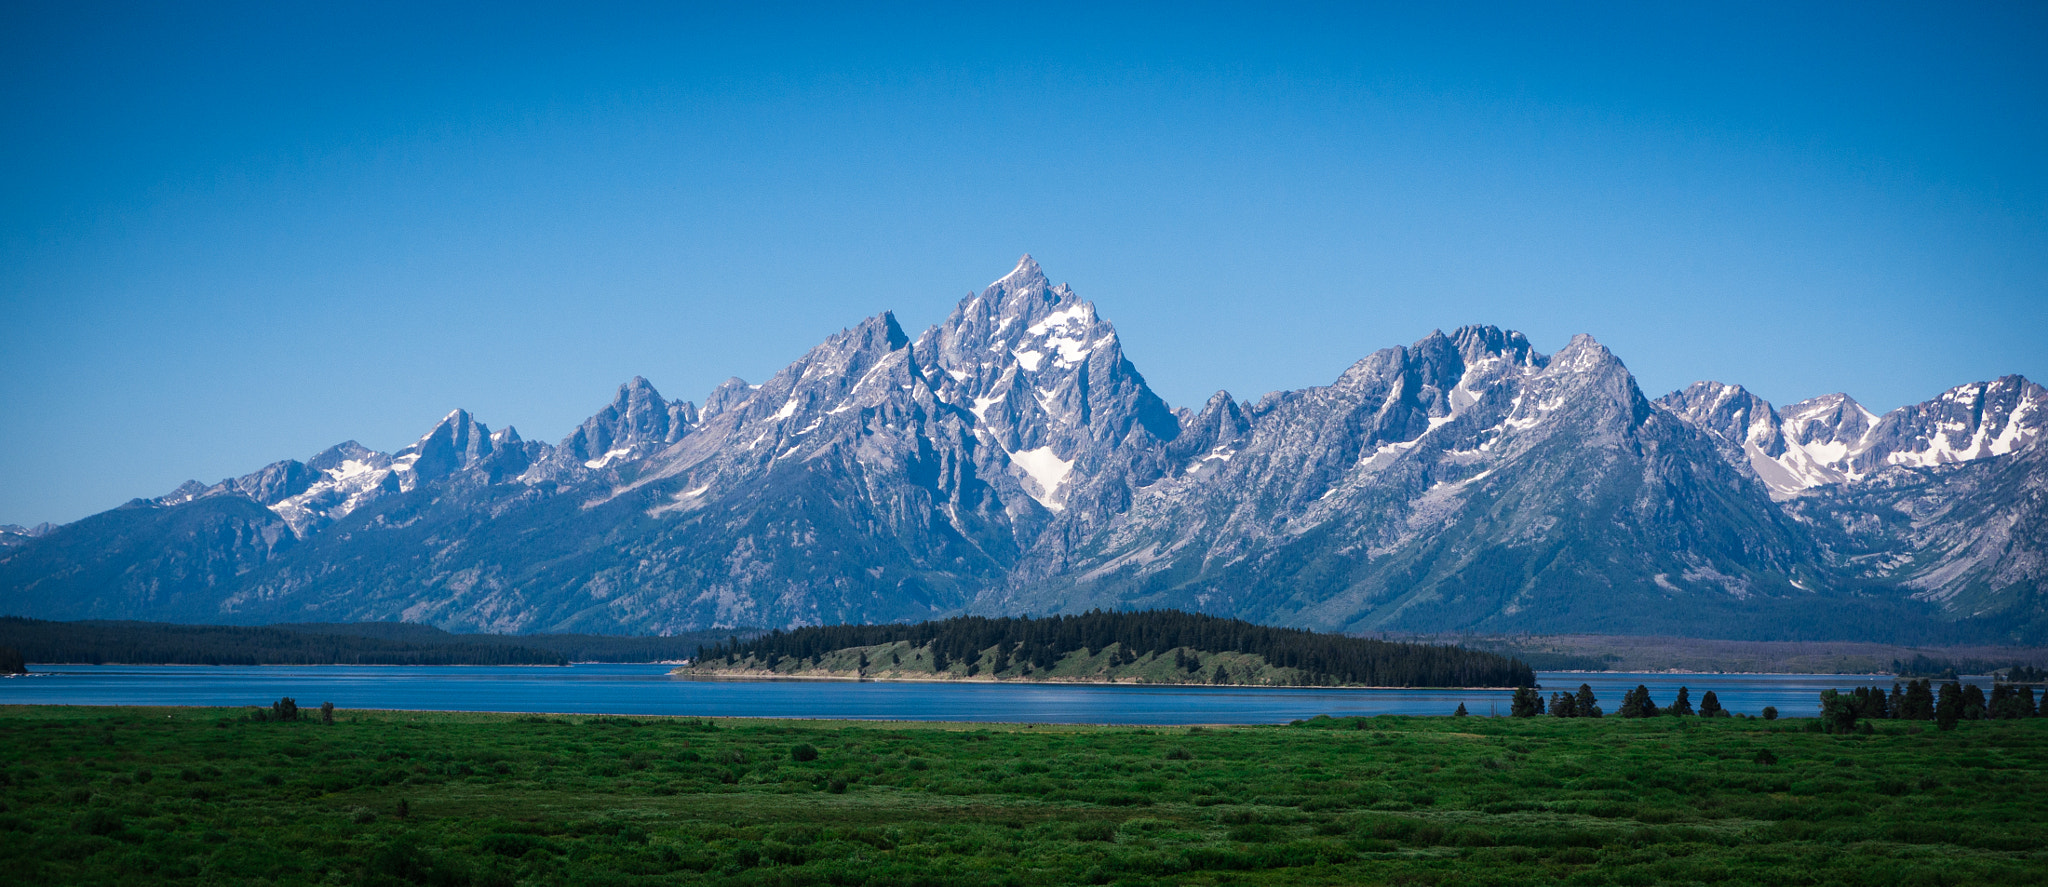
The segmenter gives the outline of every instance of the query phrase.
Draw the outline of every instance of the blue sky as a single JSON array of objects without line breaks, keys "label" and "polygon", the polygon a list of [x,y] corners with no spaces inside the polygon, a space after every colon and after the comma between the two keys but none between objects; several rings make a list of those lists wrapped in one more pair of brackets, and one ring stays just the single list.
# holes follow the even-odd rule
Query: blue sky
[{"label": "blue sky", "polygon": [[410,443],[452,407],[556,441],[634,374],[693,401],[729,374],[759,381],[832,332],[889,309],[915,334],[1029,251],[1118,325],[1128,355],[1170,404],[1326,383],[1368,352],[1470,322],[1522,329],[1545,351],[1589,331],[1623,357],[1651,397],[1701,378],[1737,382],[1780,404],[1839,389],[1881,410],[2006,372],[2048,378],[2048,7],[2037,3],[1870,5],[1513,4],[1439,11],[1436,4],[1134,7],[964,4],[889,7],[603,5],[596,11],[502,5],[13,3],[0,13],[0,522],[66,521],[197,478],[212,481],[352,438],[387,451]]}]

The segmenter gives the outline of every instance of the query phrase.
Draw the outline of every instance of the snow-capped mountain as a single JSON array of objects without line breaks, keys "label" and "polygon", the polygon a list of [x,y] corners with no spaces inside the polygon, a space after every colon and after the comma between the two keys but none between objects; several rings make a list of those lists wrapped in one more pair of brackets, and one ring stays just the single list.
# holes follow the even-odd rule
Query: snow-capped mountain
[{"label": "snow-capped mountain", "polygon": [[1144,487],[1129,514],[1084,546],[1073,570],[1052,582],[1013,590],[1003,609],[1071,607],[1076,597],[1090,604],[1183,607],[1335,629],[1550,628],[1666,630],[1656,611],[1633,605],[1689,595],[1711,603],[1793,593],[1809,548],[1789,520],[1775,513],[1760,489],[1747,488],[1690,428],[1647,402],[1617,358],[1583,335],[1554,355],[1541,355],[1518,332],[1469,327],[1368,356],[1330,386],[1271,395],[1249,408],[1249,427],[1188,462],[1178,475]]},{"label": "snow-capped mountain", "polygon": [[1906,406],[1878,418],[1846,394],[1831,394],[1796,403],[1780,411],[1739,386],[1703,381],[1659,399],[1658,403],[1715,439],[1734,463],[1746,464],[1780,500],[1828,485],[1863,482],[1893,466],[1926,468],[2005,455],[2034,446],[2048,426],[2048,390],[2017,375],[1958,386],[1925,403]]},{"label": "snow-capped mountain", "polygon": [[10,547],[26,543],[47,533],[55,527],[51,524],[46,522],[32,528],[14,524],[8,524],[0,525],[0,548]]},{"label": "snow-capped mountain", "polygon": [[1241,400],[1220,391],[1198,409],[1172,409],[1149,389],[1108,320],[1028,258],[913,338],[886,312],[834,335],[759,385],[729,378],[696,404],[668,400],[637,376],[558,444],[535,443],[456,409],[413,444],[388,455],[351,442],[213,484],[196,483],[59,528],[0,528],[0,609],[25,615],[255,622],[402,618],[465,629],[659,631],[1167,605],[1287,624],[1354,630],[1567,630],[1733,637],[2048,638],[2044,601],[2043,389],[2017,376],[1968,385],[1879,418],[1839,393],[1777,409],[1739,386],[1703,382],[1650,402],[1617,356],[1585,335],[1546,355],[1517,332],[1475,325],[1369,355],[1328,385]]},{"label": "snow-capped mountain", "polygon": [[1864,445],[1847,457],[1847,464],[1860,475],[1871,475],[1892,466],[1930,467],[2010,454],[2036,444],[2048,426],[2048,390],[2022,377],[2013,374],[1991,381],[1960,385],[1927,402],[1903,407],[1884,416],[1870,433]]},{"label": "snow-capped mountain", "polygon": [[1700,381],[1682,391],[1668,394],[1656,402],[1712,437],[1730,463],[1746,467],[1778,498],[1783,499],[1810,489],[1847,480],[1847,455],[1863,452],[1875,418],[1847,395],[1835,394],[1795,404],[1787,410],[1788,420],[1761,398],[1736,385]]}]

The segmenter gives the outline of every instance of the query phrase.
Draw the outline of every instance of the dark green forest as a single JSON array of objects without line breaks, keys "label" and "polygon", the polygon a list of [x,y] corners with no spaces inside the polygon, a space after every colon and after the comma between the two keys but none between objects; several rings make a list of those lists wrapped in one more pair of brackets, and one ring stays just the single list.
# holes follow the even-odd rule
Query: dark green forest
[{"label": "dark green forest", "polygon": [[0,646],[18,651],[23,661],[33,663],[251,665],[563,665],[576,661],[649,662],[686,659],[696,656],[701,645],[716,640],[712,632],[664,637],[618,637],[574,634],[524,635],[453,634],[430,626],[401,623],[310,623],[263,626],[222,626],[120,621],[60,622],[0,616]]},{"label": "dark green forest", "polygon": [[1300,671],[1303,684],[1320,685],[1533,687],[1534,674],[1527,664],[1501,655],[1448,646],[1370,640],[1169,610],[1118,612],[1096,610],[1078,615],[1042,617],[962,617],[914,624],[842,625],[771,632],[748,641],[735,638],[703,650],[703,663],[754,661],[773,663],[783,659],[820,660],[839,650],[901,643],[932,650],[938,671],[947,671],[946,662],[976,662],[993,647],[999,661],[1014,661],[1045,672],[1073,652],[1087,657],[1114,645],[1127,661],[1188,651],[1198,653],[1233,653],[1257,656],[1276,667]]}]

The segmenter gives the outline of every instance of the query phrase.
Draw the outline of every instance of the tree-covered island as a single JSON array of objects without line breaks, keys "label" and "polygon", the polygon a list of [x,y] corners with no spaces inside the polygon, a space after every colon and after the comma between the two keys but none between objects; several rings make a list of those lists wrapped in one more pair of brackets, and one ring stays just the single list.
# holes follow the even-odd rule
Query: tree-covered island
[{"label": "tree-covered island", "polygon": [[963,617],[913,624],[850,625],[798,628],[705,648],[697,660],[674,671],[684,676],[892,680],[957,680],[1273,686],[1480,687],[1531,687],[1535,678],[1529,666],[1505,656],[1448,646],[1378,641],[1174,611],[1108,612],[1099,610],[1071,616],[1005,618]]}]

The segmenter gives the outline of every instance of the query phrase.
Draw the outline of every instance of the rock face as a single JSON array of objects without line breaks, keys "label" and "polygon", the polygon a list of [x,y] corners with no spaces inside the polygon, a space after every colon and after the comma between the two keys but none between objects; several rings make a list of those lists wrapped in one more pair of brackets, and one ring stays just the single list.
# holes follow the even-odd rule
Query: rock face
[{"label": "rock face", "polygon": [[1108,606],[1171,606],[1330,629],[1670,631],[1705,608],[1738,609],[1745,600],[1796,593],[1789,579],[1810,557],[1810,545],[1753,483],[1745,483],[1697,432],[1645,400],[1620,362],[1588,336],[1545,358],[1518,334],[1481,326],[1373,354],[1328,387],[1270,396],[1249,410],[1249,428],[1180,465],[1175,476],[1145,487],[1130,514],[1088,545],[1077,575],[1014,593],[1009,607],[1034,610],[1079,589],[1086,603]]},{"label": "rock face", "polygon": [[212,485],[198,483],[60,528],[0,528],[0,602],[19,615],[250,622],[405,618],[463,630],[648,632],[1167,606],[1280,624],[1347,630],[1593,631],[1735,637],[2043,640],[2047,639],[2042,387],[2016,376],[1966,386],[1879,418],[1839,393],[1778,409],[1738,386],[1704,381],[1651,402],[1616,356],[1586,335],[1546,356],[1516,332],[1475,325],[1368,355],[1329,385],[1241,401],[1220,391],[1198,410],[1168,408],[1127,358],[1112,324],[1029,258],[913,338],[886,312],[838,333],[758,386],[730,378],[697,405],[666,399],[639,377],[556,445],[528,441],[455,410],[412,445],[387,455],[351,442]]}]

